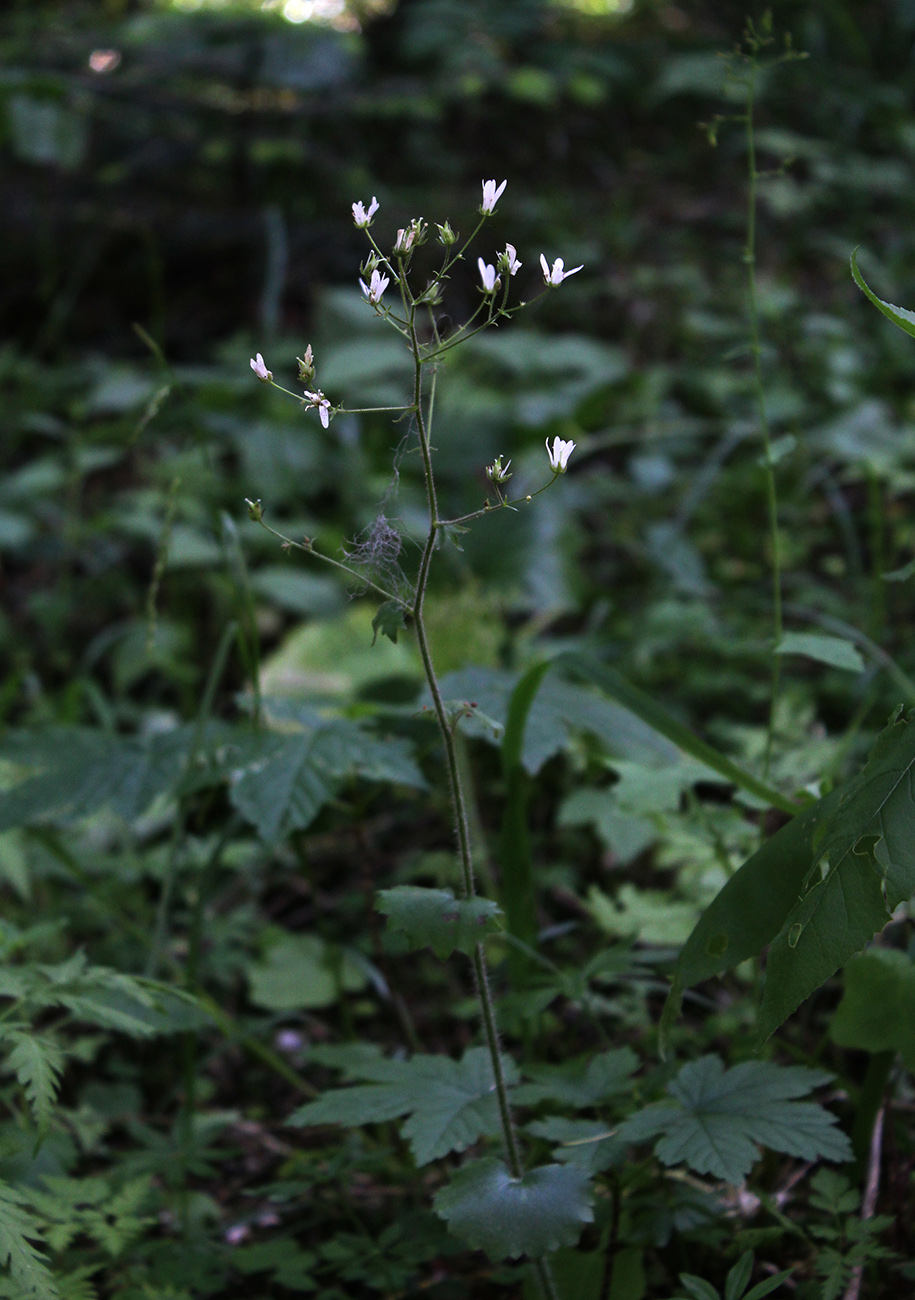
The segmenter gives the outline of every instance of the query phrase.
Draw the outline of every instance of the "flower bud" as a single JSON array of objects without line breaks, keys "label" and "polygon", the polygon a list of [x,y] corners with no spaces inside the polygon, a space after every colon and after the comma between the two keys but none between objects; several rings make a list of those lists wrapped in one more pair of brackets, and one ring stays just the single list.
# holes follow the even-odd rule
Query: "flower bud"
[{"label": "flower bud", "polygon": [[436,223],[436,227],[439,233],[439,241],[443,246],[448,247],[454,244],[459,238],[459,233],[454,231],[450,226],[450,223],[446,220],[444,224],[440,224]]},{"label": "flower bud", "polygon": [[310,343],[305,350],[303,357],[297,358],[298,366],[298,377],[299,381],[305,384],[311,384],[315,377],[315,367],[313,353]]},{"label": "flower bud", "polygon": [[494,484],[501,484],[507,482],[513,475],[508,472],[511,462],[510,458],[503,467],[501,454],[494,459],[493,465],[487,466],[486,471],[487,476]]},{"label": "flower bud", "polygon": [[255,522],[260,522],[263,517],[263,510],[260,498],[256,500],[244,499],[248,508],[249,518]]}]

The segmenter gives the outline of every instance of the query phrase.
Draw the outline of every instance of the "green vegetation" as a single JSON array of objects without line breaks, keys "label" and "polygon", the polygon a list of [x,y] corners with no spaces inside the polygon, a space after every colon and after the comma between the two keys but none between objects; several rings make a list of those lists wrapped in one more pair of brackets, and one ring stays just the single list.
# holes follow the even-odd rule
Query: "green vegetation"
[{"label": "green vegetation", "polygon": [[[915,1281],[913,1098],[915,979],[914,521],[915,345],[913,222],[912,5],[786,0],[769,16],[734,4],[469,1],[42,4],[11,5],[0,21],[0,100],[3,438],[0,483],[0,1295],[38,1300],[183,1300],[200,1297],[635,1300],[895,1300]],[[566,274],[547,288],[540,254]]]}]

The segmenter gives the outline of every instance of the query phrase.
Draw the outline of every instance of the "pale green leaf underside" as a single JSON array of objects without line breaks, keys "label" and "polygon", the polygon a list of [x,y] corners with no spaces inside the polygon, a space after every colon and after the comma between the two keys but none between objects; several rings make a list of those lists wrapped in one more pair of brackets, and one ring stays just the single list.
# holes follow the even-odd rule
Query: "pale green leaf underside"
[{"label": "pale green leaf underside", "polygon": [[583,1223],[592,1222],[588,1174],[571,1164],[541,1166],[532,1170],[519,1179],[514,1179],[502,1161],[489,1157],[464,1166],[435,1197],[435,1210],[448,1222],[449,1228],[475,1248],[484,1250],[494,1261],[524,1255],[539,1258],[562,1246],[577,1244]]}]

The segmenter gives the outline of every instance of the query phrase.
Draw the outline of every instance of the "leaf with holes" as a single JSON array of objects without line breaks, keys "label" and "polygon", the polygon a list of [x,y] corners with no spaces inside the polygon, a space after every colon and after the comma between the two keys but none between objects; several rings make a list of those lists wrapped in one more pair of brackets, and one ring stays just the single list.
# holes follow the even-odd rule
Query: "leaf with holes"
[{"label": "leaf with holes", "polygon": [[813,862],[805,887],[786,916],[770,948],[759,1032],[763,1039],[773,1032],[806,998],[886,925],[896,907],[915,892],[915,725],[911,716],[892,720],[877,741],[864,770],[840,790],[827,815],[820,818],[813,839]]},{"label": "leaf with holes", "polygon": [[636,1143],[660,1137],[654,1152],[665,1165],[687,1164],[692,1170],[736,1184],[743,1181],[760,1155],[758,1144],[806,1160],[826,1159],[841,1162],[852,1158],[851,1146],[845,1134],[835,1128],[836,1117],[816,1103],[796,1100],[831,1079],[830,1074],[801,1067],[783,1067],[768,1062],[748,1061],[726,1071],[719,1057],[710,1055],[684,1066],[667,1088],[673,1100],[656,1103],[628,1118],[618,1129],[618,1138]]},{"label": "leaf with holes", "polygon": [[492,1260],[500,1260],[524,1255],[539,1258],[565,1245],[570,1246],[577,1244],[583,1224],[593,1221],[588,1175],[585,1171],[570,1164],[540,1166],[515,1179],[501,1160],[489,1157],[465,1165],[435,1197],[435,1209],[455,1234],[464,1238],[472,1247],[485,1250]]},{"label": "leaf with holes", "polygon": [[470,955],[477,944],[489,933],[498,928],[497,917],[502,914],[496,902],[482,898],[456,900],[452,889],[435,889],[412,886],[398,886],[379,892],[375,908],[387,916],[389,929],[405,933],[411,949],[431,948],[439,958],[446,959],[455,949]]},{"label": "leaf with holes", "polygon": [[[442,1056],[418,1055],[406,1061],[368,1056],[352,1062],[347,1072],[353,1077],[371,1080],[369,1084],[330,1091],[295,1111],[288,1122],[303,1125],[337,1124],[353,1127],[409,1116],[401,1129],[410,1144],[417,1165],[421,1166],[451,1151],[462,1151],[481,1136],[492,1136],[500,1132],[500,1120],[489,1054],[484,1048],[470,1048],[459,1062]],[[503,1068],[508,1084],[517,1082],[517,1068],[509,1058],[503,1058]]]}]

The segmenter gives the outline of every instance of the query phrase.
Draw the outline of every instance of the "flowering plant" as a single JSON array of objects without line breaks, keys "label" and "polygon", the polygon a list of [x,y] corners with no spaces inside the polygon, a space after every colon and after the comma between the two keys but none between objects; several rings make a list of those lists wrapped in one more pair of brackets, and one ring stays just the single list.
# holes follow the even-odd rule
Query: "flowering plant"
[{"label": "flowering plant", "polygon": [[[316,384],[316,365],[311,346],[299,360],[299,381],[306,385],[303,396],[282,389],[317,413],[323,428],[329,429],[334,417],[343,410],[389,409],[411,418],[411,433],[421,457],[429,521],[417,571],[408,594],[388,590],[380,581],[368,580],[349,563],[319,553],[310,539],[300,543],[282,537],[284,544],[299,547],[352,576],[383,601],[373,625],[393,639],[407,620],[414,629],[440,735],[461,866],[462,898],[458,908],[479,906],[469,821],[459,770],[454,730],[465,709],[455,715],[441,695],[423,614],[432,559],[441,537],[494,510],[525,506],[566,472],[575,443],[556,437],[547,451],[551,474],[540,487],[510,500],[504,491],[512,475],[500,454],[484,473],[495,494],[479,508],[454,520],[441,517],[434,473],[432,392],[436,367],[447,353],[481,331],[509,319],[528,303],[510,303],[510,290],[523,264],[511,242],[490,262],[478,256],[481,300],[469,318],[446,336],[435,312],[452,269],[465,258],[469,245],[492,214],[508,182],[483,181],[480,218],[469,238],[462,242],[448,222],[435,225],[442,254],[438,269],[422,288],[414,284],[410,269],[414,251],[428,238],[429,226],[420,217],[399,230],[388,253],[370,229],[380,206],[375,196],[368,207],[358,201],[352,204],[353,224],[365,233],[371,248],[361,267],[360,287],[366,301],[407,343],[413,362],[412,400],[401,408],[349,408],[333,403]],[[510,1110],[507,1065],[501,1053],[483,943],[477,938],[463,947],[472,960],[484,1039],[505,1151],[504,1175],[520,1186],[526,1179],[543,1179],[563,1209],[556,1211],[563,1223],[552,1230],[556,1242],[574,1240],[591,1214],[582,1184],[562,1165],[543,1166],[525,1175],[522,1152]],[[440,1213],[474,1243],[486,1239],[486,1224],[467,1224],[467,1207],[477,1198],[461,1196],[458,1179],[441,1193],[436,1203]],[[549,267],[543,254],[544,293],[583,268],[565,271],[562,258]],[[556,1292],[544,1251],[533,1265],[546,1296],[555,1298]],[[260,381],[279,387],[259,352],[250,364]],[[251,518],[268,528],[260,501],[248,502]],[[516,1254],[510,1243],[500,1242],[504,1254]],[[442,905],[425,898],[425,908]],[[389,288],[394,305],[384,297]],[[525,1245],[525,1253],[538,1254]]]}]

